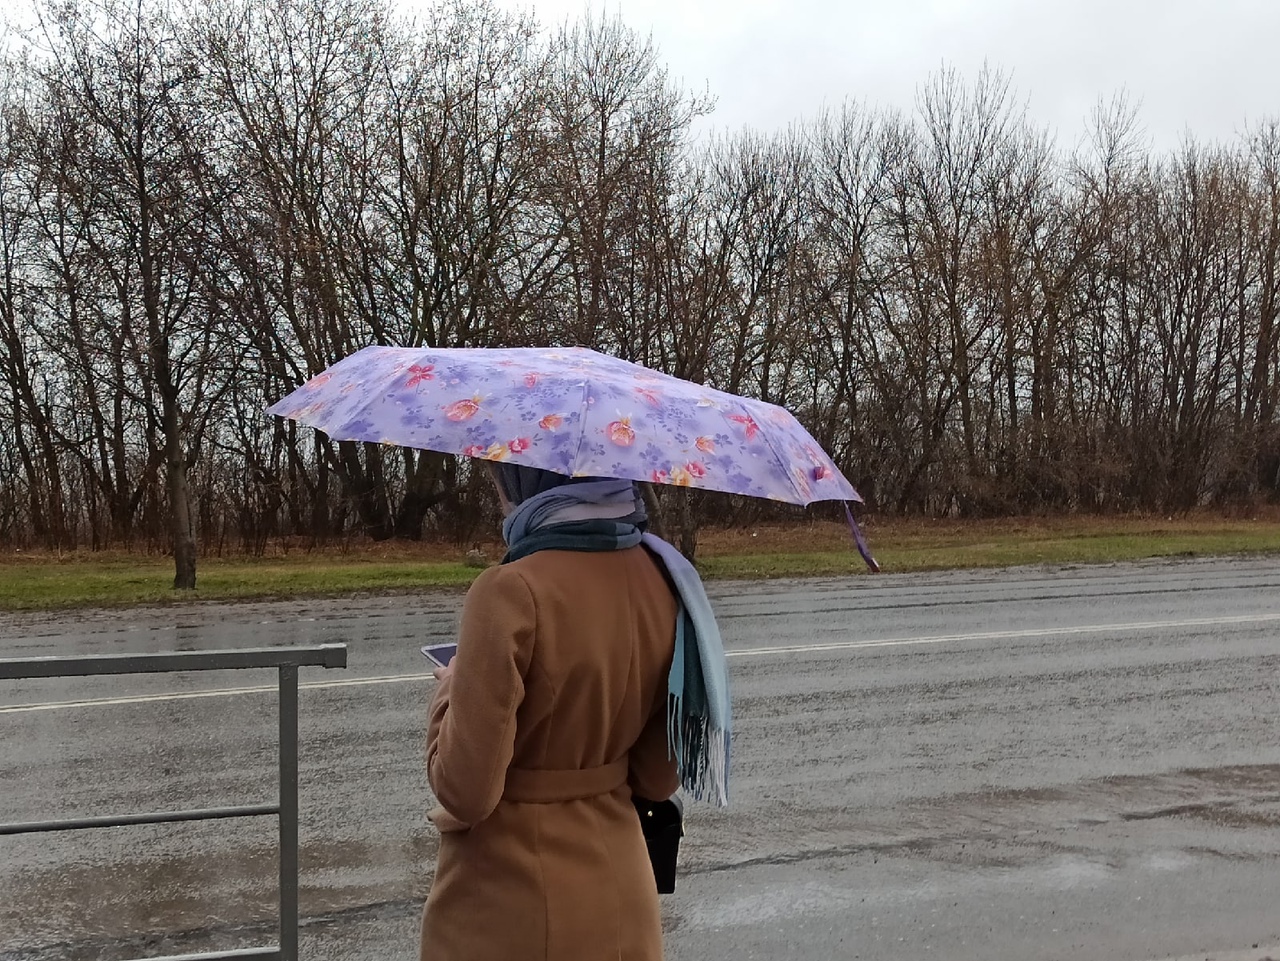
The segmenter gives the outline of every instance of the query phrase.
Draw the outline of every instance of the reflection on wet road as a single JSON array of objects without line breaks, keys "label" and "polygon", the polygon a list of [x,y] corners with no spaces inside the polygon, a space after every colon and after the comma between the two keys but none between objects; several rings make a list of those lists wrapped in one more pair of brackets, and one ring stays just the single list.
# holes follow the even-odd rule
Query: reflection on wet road
[{"label": "reflection on wet road", "polygon": [[[670,959],[745,958],[1149,959],[1179,956],[1259,958],[1280,940],[1280,559],[1261,559],[714,586],[713,596],[731,655],[736,716],[733,806],[726,812],[692,807],[678,894],[663,901]],[[460,597],[436,593],[425,597],[221,606],[63,616],[0,615],[0,650],[14,656],[340,642],[351,646],[347,672],[303,671],[301,699],[303,954],[319,961],[411,958],[435,849],[421,764],[421,735],[430,682],[417,646],[452,634]],[[229,673],[0,684],[0,821],[270,801],[275,791],[275,678],[268,673]],[[130,957],[270,942],[275,893],[274,821],[264,819],[0,839],[0,961]]]}]

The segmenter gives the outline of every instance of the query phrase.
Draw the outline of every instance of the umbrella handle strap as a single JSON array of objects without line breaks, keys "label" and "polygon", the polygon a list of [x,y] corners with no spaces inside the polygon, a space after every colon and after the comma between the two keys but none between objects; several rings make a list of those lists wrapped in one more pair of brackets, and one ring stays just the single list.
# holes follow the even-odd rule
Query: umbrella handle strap
[{"label": "umbrella handle strap", "polygon": [[847,520],[853,537],[859,553],[864,560],[871,573],[877,573],[881,572],[881,567],[872,554],[849,505],[847,500],[844,505]]}]

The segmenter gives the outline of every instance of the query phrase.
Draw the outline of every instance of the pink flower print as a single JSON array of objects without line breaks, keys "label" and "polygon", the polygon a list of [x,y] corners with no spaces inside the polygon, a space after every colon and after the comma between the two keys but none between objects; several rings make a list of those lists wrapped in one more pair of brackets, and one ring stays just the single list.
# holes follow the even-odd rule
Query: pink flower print
[{"label": "pink flower print", "polygon": [[434,365],[418,365],[414,364],[408,368],[410,375],[405,385],[406,388],[413,388],[426,381],[435,379],[434,369]]},{"label": "pink flower print", "polygon": [[487,449],[484,445],[471,445],[464,448],[463,453],[464,456],[476,458],[484,456]]},{"label": "pink flower print", "polygon": [[712,438],[705,436],[699,436],[696,440],[695,445],[698,450],[705,454],[711,454],[715,452],[715,443]]},{"label": "pink flower print", "polygon": [[484,458],[493,461],[505,461],[509,457],[511,450],[507,444],[494,443],[483,454]]},{"label": "pink flower print", "polygon": [[669,475],[667,471],[663,470],[654,470],[651,474],[650,481],[653,483],[664,484],[669,481]]},{"label": "pink flower print", "polygon": [[539,379],[539,375],[535,372],[531,372],[524,375],[524,383],[526,387],[531,389],[537,386]]},{"label": "pink flower print", "polygon": [[543,417],[539,422],[539,426],[542,430],[549,431],[556,431],[563,423],[563,417],[556,414],[550,414]]},{"label": "pink flower print", "polygon": [[749,441],[754,440],[759,433],[760,429],[758,424],[750,415],[736,414],[728,415],[728,419],[745,427],[746,439]]},{"label": "pink flower print", "polygon": [[821,481],[832,476],[832,471],[827,465],[818,465],[813,470],[813,477],[814,481]]},{"label": "pink flower print", "polygon": [[663,406],[661,400],[655,390],[648,388],[636,388],[635,391],[649,406],[656,408]]},{"label": "pink flower print", "polygon": [[632,445],[636,438],[636,434],[630,423],[630,417],[623,417],[618,420],[610,423],[606,429],[606,434],[614,445],[626,447]]},{"label": "pink flower print", "polygon": [[477,395],[471,398],[460,400],[448,405],[444,409],[445,416],[451,421],[460,422],[468,420],[479,411],[481,398]]},{"label": "pink flower print", "polygon": [[530,448],[531,444],[530,439],[521,437],[511,440],[508,445],[511,453],[516,454],[522,453]]},{"label": "pink flower print", "polygon": [[332,375],[326,372],[322,372],[309,380],[305,386],[308,388],[317,388],[322,386],[331,380]]},{"label": "pink flower print", "polygon": [[670,483],[676,486],[686,487],[691,485],[692,481],[692,475],[683,467],[673,466],[670,475]]},{"label": "pink flower print", "polygon": [[705,477],[707,473],[706,467],[701,462],[691,462],[685,465],[685,471],[693,478],[701,479]]}]

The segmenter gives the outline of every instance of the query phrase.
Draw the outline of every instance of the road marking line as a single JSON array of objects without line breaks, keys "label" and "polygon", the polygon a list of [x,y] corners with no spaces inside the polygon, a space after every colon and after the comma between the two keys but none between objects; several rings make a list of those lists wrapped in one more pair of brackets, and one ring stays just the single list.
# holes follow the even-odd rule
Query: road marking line
[{"label": "road marking line", "polygon": [[[271,693],[278,691],[278,685],[272,684],[231,688],[90,699],[72,701],[0,706],[0,714],[24,713],[64,709],[136,704],[224,697],[248,694]],[[434,676],[429,673],[380,676],[300,683],[298,688],[309,690],[364,686],[373,686],[430,679]]]},{"label": "road marking line", "polygon": [[[1076,635],[1274,622],[1280,621],[1280,613],[1211,618],[1142,622],[958,634],[923,637],[889,638],[872,640],[729,650],[725,656],[735,658],[800,653],[818,653],[906,646],[936,645],[941,643]],[[83,700],[0,706],[0,715],[81,708],[215,698],[275,692],[279,688],[274,684],[221,689],[88,699]],[[299,683],[299,689],[309,690],[372,686],[429,680],[433,675],[429,673],[415,673]]]},{"label": "road marking line", "polygon": [[726,657],[742,657],[797,653],[851,650],[896,646],[928,645],[951,642],[979,640],[1011,639],[1133,631],[1142,631],[1190,627],[1272,622],[1280,621],[1280,613],[1215,618],[1191,619],[1176,621],[1142,622],[989,632],[910,638],[896,638],[849,642],[833,642],[819,644],[740,649],[726,652]]}]

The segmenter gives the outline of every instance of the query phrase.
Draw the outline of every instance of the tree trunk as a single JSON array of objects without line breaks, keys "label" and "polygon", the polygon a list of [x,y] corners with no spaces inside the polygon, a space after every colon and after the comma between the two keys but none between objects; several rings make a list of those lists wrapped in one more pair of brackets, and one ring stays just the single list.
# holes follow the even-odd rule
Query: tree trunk
[{"label": "tree trunk", "polygon": [[445,495],[447,487],[442,478],[445,454],[427,451],[414,451],[406,449],[402,454],[404,460],[406,488],[394,518],[394,534],[396,538],[417,541],[421,540],[424,521],[428,512],[439,503]]},{"label": "tree trunk", "polygon": [[166,399],[164,404],[165,438],[165,452],[175,568],[174,590],[194,590],[196,586],[196,547],[193,529],[191,501],[187,469],[188,465],[179,428],[176,402]]},{"label": "tree trunk", "polygon": [[647,531],[662,539],[666,539],[666,526],[664,522],[662,508],[653,485],[642,481],[639,486],[648,517]]},{"label": "tree trunk", "polygon": [[332,533],[332,515],[330,501],[330,454],[327,437],[322,431],[316,431],[314,441],[316,465],[316,481],[312,505],[311,533],[314,540],[322,546],[328,543]]},{"label": "tree trunk", "polygon": [[[379,470],[381,453],[379,445],[352,441],[338,441],[339,457],[338,465],[344,485],[361,521],[365,533],[375,541],[389,540],[395,534],[386,496],[386,490]],[[359,453],[362,445],[368,460],[367,466],[361,463]]]},{"label": "tree trunk", "polygon": [[698,521],[692,507],[692,492],[687,488],[677,488],[676,493],[678,504],[679,526],[679,540],[678,547],[680,551],[692,564],[695,560],[698,537]]}]

